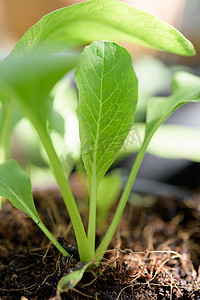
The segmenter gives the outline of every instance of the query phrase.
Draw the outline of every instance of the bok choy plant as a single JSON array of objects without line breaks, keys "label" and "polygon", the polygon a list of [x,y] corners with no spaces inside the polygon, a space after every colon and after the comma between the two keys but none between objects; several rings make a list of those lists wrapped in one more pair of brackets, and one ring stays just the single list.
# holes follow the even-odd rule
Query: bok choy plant
[{"label": "bok choy plant", "polygon": [[[96,209],[99,184],[116,157],[126,138],[133,124],[138,98],[138,81],[132,65],[132,57],[126,49],[115,42],[106,41],[101,39],[126,41],[182,55],[194,55],[195,51],[191,43],[174,28],[149,14],[116,0],[91,0],[52,12],[44,17],[28,31],[16,45],[9,56],[0,63],[0,87],[1,109],[5,116],[1,118],[1,133],[11,121],[14,106],[31,122],[37,133],[49,159],[49,164],[56,179],[72,222],[81,262],[99,261],[108,247],[119,222],[131,190],[135,178],[151,138],[157,129],[173,111],[184,103],[200,101],[200,78],[186,73],[178,73],[174,78],[172,95],[166,99],[162,98],[151,99],[148,104],[147,111],[145,135],[125,188],[123,192],[112,220],[101,243],[96,247],[95,241],[96,231]],[[81,156],[89,180],[90,190],[88,229],[84,228],[77,206],[62,165],[55,150],[51,137],[49,122],[53,107],[49,95],[53,87],[69,70],[73,69],[77,65],[75,79],[79,94],[79,103],[77,113],[79,123],[81,147]],[[9,160],[0,164],[0,195],[9,199],[14,206],[29,215],[64,256],[70,255],[56,240],[41,221],[36,210],[32,197],[30,176],[21,169],[15,161]],[[70,51],[72,47],[80,45],[93,42],[84,49],[81,55],[76,51]],[[3,142],[0,146],[6,152],[5,147],[8,143]]]}]

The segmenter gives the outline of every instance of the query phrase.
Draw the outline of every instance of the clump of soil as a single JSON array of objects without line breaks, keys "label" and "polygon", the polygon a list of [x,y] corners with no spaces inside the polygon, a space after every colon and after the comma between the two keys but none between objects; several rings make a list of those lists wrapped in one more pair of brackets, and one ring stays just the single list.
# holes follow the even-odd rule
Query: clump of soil
[{"label": "clump of soil", "polygon": [[[170,299],[200,299],[200,276],[198,270],[200,251],[199,245],[200,237],[200,228],[199,195],[194,195],[193,199],[186,199],[182,202],[164,198],[154,199],[153,204],[147,208],[138,207],[128,204],[112,243],[103,260],[93,272],[86,272],[80,283],[73,289],[67,293],[60,294],[57,288],[58,281],[66,274],[79,268],[78,256],[72,227],[60,194],[56,191],[35,192],[35,202],[41,218],[54,235],[59,237],[59,241],[67,251],[72,253],[72,258],[64,258],[46,238],[37,226],[23,213],[14,208],[11,204],[7,204],[0,213],[0,300],[7,300],[16,299],[27,300],[35,299],[39,300],[82,299],[111,299],[115,300],[136,299]],[[86,212],[81,202],[83,220]],[[103,230],[98,230],[99,241]]]}]

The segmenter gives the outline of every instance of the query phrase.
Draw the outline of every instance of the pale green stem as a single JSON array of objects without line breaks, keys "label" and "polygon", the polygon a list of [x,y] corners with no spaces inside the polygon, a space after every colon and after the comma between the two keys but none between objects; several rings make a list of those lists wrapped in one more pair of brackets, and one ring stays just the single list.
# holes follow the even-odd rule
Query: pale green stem
[{"label": "pale green stem", "polygon": [[151,136],[148,137],[150,138],[145,139],[138,153],[135,161],[131,171],[127,182],[121,197],[114,216],[112,221],[102,241],[96,251],[95,255],[99,254],[99,256],[97,256],[97,261],[101,259],[103,256],[102,252],[104,252],[108,247],[115,232],[122,214],[123,212],[129,196],[136,176],[144,156],[148,145],[151,138]]},{"label": "pale green stem", "polygon": [[0,162],[1,164],[5,162],[7,160],[9,151],[8,146],[10,138],[10,127],[14,109],[14,102],[12,101],[8,101],[10,102],[5,104],[3,102],[2,105],[1,117],[0,134]]},{"label": "pale green stem", "polygon": [[60,161],[56,153],[54,148],[50,137],[46,130],[42,129],[44,126],[38,126],[37,122],[33,122],[36,130],[39,136],[49,158],[51,166],[53,171],[59,187],[71,219],[75,234],[77,242],[80,258],[81,261],[89,261],[91,258],[90,252],[88,244],[88,240],[85,231],[75,200],[70,187],[67,179],[65,175]]},{"label": "pale green stem", "polygon": [[94,256],[95,251],[95,247],[96,229],[96,211],[97,193],[97,188],[96,179],[93,175],[91,182],[90,191],[90,198],[89,209],[89,213],[88,232],[88,242],[90,246],[92,256]]},{"label": "pale green stem", "polygon": [[[4,163],[7,160],[9,151],[9,146],[8,148],[10,137],[10,127],[14,109],[14,102],[12,101],[10,101],[7,103],[2,102],[1,113],[0,135],[0,164]],[[5,200],[5,198],[1,196],[0,197],[0,211],[2,208],[3,203]]]},{"label": "pale green stem", "polygon": [[48,238],[61,253],[66,257],[66,256],[70,256],[70,255],[59,243],[50,232],[42,222],[40,219],[38,222],[38,216],[37,216],[27,207],[26,206],[28,213],[28,214],[32,219],[45,234]]},{"label": "pale green stem", "polygon": [[45,234],[47,237],[54,245],[61,253],[62,255],[66,257],[66,256],[70,256],[70,255],[60,244],[49,231],[44,224],[40,221],[41,222],[36,222],[37,224],[40,228]]}]

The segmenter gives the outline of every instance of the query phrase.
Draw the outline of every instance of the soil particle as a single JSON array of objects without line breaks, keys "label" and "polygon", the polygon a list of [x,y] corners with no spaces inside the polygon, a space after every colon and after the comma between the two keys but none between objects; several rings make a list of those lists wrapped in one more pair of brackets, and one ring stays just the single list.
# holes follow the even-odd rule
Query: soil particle
[{"label": "soil particle", "polygon": [[51,192],[35,193],[35,201],[41,218],[66,250],[72,254],[71,258],[64,258],[49,242],[37,226],[23,213],[18,210],[8,203],[0,213],[0,300],[27,300],[106,299],[112,300],[139,299],[171,300],[180,299],[186,300],[200,299],[200,276],[198,269],[200,254],[199,244],[200,238],[200,230],[199,193],[192,199],[186,199],[183,203],[177,202],[170,203],[171,199],[156,199],[154,205],[148,208],[135,208],[131,205],[128,205],[111,245],[104,258],[95,270],[85,273],[80,283],[68,293],[60,294],[57,288],[58,281],[66,274],[79,267],[77,250],[75,246],[74,236],[71,224],[59,193]]}]

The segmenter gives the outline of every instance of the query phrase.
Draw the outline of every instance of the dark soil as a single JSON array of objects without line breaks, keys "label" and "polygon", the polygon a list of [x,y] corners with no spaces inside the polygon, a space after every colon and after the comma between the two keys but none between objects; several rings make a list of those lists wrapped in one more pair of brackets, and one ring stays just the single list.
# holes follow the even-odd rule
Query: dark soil
[{"label": "dark soil", "polygon": [[[198,271],[200,256],[200,248],[199,244],[200,238],[200,214],[199,209],[200,195],[196,194],[191,198],[187,198],[182,202],[171,199],[150,197],[152,204],[147,207],[134,207],[128,204],[113,241],[103,260],[95,271],[85,273],[81,282],[73,289],[67,293],[60,294],[57,288],[58,281],[66,274],[80,267],[76,248],[70,246],[75,246],[73,230],[61,198],[57,191],[47,191],[35,193],[35,202],[41,218],[55,236],[60,237],[59,242],[72,254],[72,258],[64,258],[49,242],[37,226],[23,213],[8,204],[0,212],[0,300],[16,299],[27,300],[34,299],[40,300],[79,299],[111,299],[115,300],[136,299],[170,299],[200,299],[200,275]],[[80,202],[83,217],[85,214],[85,206]],[[98,239],[100,239],[103,229],[98,231]]]}]

